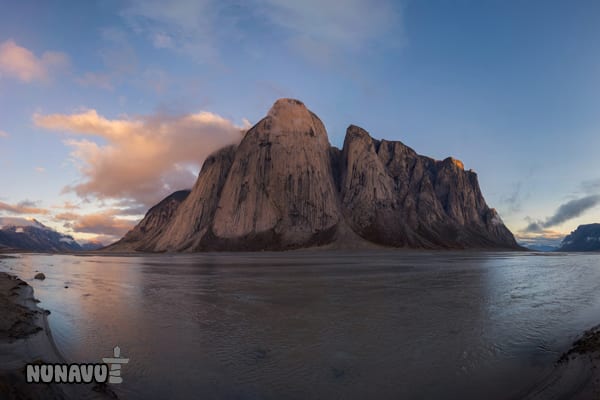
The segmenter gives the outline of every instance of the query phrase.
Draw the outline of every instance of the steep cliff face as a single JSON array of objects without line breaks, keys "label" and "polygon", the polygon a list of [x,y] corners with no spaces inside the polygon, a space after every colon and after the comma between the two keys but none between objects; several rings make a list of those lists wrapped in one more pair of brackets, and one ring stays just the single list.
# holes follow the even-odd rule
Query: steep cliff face
[{"label": "steep cliff face", "polygon": [[120,240],[106,247],[105,250],[116,251],[122,251],[145,250],[150,248],[150,246],[163,231],[167,225],[173,218],[178,207],[190,194],[190,190],[181,190],[173,193],[154,206],[147,212],[142,220]]},{"label": "steep cliff face", "polygon": [[326,131],[321,121],[297,100],[283,99],[276,102],[266,117],[247,133],[239,146],[230,172],[225,183],[213,224],[214,246],[227,248],[266,249],[291,248],[308,246],[319,241],[318,236],[327,234],[341,219],[329,158],[329,144]]},{"label": "steep cliff face", "polygon": [[348,128],[342,151],[330,146],[325,128],[319,118],[297,100],[281,99],[276,102],[266,117],[248,131],[239,146],[225,148],[207,159],[192,192],[152,234],[146,234],[137,242],[136,249],[153,251],[246,250],[279,250],[335,243],[339,246],[353,247],[358,240],[387,246],[421,248],[518,248],[516,241],[494,210],[487,207],[474,172],[465,170],[461,162],[452,158],[439,161],[419,155],[412,149],[397,141],[375,140],[363,129],[352,125]]},{"label": "steep cliff face", "polygon": [[597,223],[593,224],[579,225],[576,230],[567,235],[562,242],[560,248],[556,251],[575,252],[600,251],[600,224]]},{"label": "steep cliff face", "polygon": [[218,151],[207,158],[202,167],[197,181],[190,194],[181,205],[178,211],[168,223],[161,235],[146,245],[148,250],[167,251],[198,250],[203,239],[208,235],[216,212],[224,184],[232,165],[237,147],[232,145]]},{"label": "steep cliff face", "polygon": [[488,208],[479,188],[476,174],[471,171],[465,171],[462,162],[449,157],[441,162],[420,155],[399,141],[373,140],[365,130],[355,126],[349,126],[341,156],[342,166],[340,196],[345,217],[354,231],[367,240],[391,246],[437,248],[496,247],[517,247],[514,238],[493,210]]}]

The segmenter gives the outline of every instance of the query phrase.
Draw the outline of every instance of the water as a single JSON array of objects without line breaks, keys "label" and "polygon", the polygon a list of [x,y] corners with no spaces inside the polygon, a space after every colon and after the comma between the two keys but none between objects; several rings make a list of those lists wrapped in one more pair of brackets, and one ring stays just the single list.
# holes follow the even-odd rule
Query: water
[{"label": "water", "polygon": [[[123,384],[113,386],[123,399],[179,398],[226,399],[389,399],[471,398],[502,399],[518,398],[551,372],[557,358],[583,330],[600,323],[600,255],[539,255],[523,253],[411,252],[309,252],[125,257],[25,255],[18,259],[1,261],[0,269],[18,274],[33,286],[43,308],[51,310],[49,321],[57,346],[70,362],[97,362],[110,355],[115,344],[131,362],[123,367]],[[46,281],[32,280],[36,270],[46,273]]]}]

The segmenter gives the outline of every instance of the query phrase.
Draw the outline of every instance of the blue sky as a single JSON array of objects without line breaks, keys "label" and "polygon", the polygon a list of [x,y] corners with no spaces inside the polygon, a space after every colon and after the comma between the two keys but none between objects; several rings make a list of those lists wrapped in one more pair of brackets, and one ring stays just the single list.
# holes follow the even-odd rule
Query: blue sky
[{"label": "blue sky", "polygon": [[218,147],[239,140],[240,130],[259,121],[278,97],[298,97],[325,122],[332,144],[340,147],[348,124],[361,125],[375,137],[402,141],[420,153],[440,159],[452,155],[477,172],[488,204],[498,209],[507,226],[522,240],[556,241],[580,224],[600,220],[600,171],[597,154],[600,149],[600,3],[596,1],[387,1],[383,0],[313,1],[254,0],[239,2],[177,0],[165,5],[155,1],[23,1],[0,5],[0,180],[0,217],[34,218],[80,239],[113,240],[132,226],[145,209],[170,191],[191,185],[204,157]]}]

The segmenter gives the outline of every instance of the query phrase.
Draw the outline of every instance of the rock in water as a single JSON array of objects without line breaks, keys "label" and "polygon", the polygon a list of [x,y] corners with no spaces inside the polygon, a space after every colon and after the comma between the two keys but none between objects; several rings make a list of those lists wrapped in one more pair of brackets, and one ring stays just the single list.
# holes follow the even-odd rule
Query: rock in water
[{"label": "rock in water", "polygon": [[487,206],[479,188],[476,174],[472,171],[465,171],[462,162],[452,158],[439,161],[421,155],[398,141],[375,140],[362,128],[349,126],[342,151],[330,146],[325,128],[319,118],[296,99],[279,99],[265,117],[247,132],[239,145],[227,147],[213,154],[205,161],[195,185],[189,196],[156,218],[149,212],[139,225],[121,240],[133,249],[151,251],[248,250],[281,250],[329,244],[351,248],[362,242],[388,246],[418,248],[519,248],[512,234],[504,225],[495,211]]},{"label": "rock in water", "polygon": [[37,273],[34,277],[34,279],[39,280],[45,280],[45,274],[41,273]]}]

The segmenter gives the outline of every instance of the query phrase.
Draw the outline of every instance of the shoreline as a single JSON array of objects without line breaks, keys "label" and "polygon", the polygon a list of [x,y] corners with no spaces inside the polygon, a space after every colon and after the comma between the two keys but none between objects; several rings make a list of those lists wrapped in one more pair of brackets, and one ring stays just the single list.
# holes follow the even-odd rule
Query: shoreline
[{"label": "shoreline", "polygon": [[65,384],[30,384],[26,383],[24,371],[25,365],[29,363],[66,363],[65,359],[58,349],[52,337],[47,317],[48,311],[38,307],[39,301],[34,298],[34,292],[32,287],[17,276],[4,272],[0,272],[0,315],[4,316],[0,322],[0,399],[98,399],[117,398],[112,391],[88,384],[69,385]]},{"label": "shoreline", "polygon": [[573,343],[568,351],[564,352],[555,363],[553,371],[531,389],[521,398],[529,400],[556,400],[563,399],[584,400],[600,398],[600,325],[586,331]]}]

